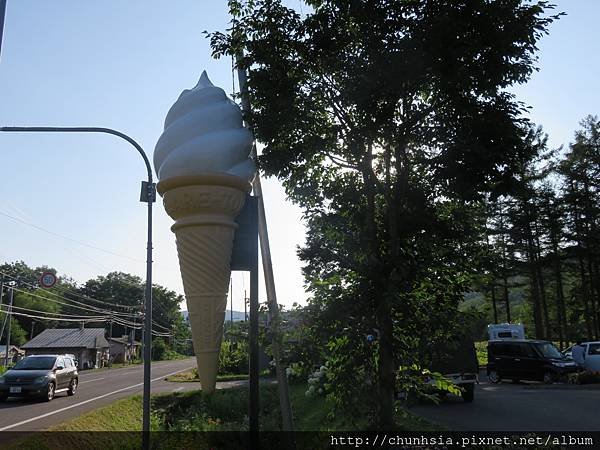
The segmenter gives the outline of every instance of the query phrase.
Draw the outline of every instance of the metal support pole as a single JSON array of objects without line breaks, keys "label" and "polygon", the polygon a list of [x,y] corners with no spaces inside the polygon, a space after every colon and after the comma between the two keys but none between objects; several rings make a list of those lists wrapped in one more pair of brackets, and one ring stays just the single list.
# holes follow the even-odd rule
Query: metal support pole
[{"label": "metal support pole", "polygon": [[[282,430],[288,432],[294,429],[289,393],[288,381],[285,369],[282,362],[282,350],[280,328],[280,316],[275,287],[269,240],[260,177],[258,173],[253,182],[253,194],[258,197],[258,229],[260,240],[260,246],[269,312],[271,316],[272,349],[275,362],[280,404],[282,415]],[[250,106],[247,89],[247,76],[245,70],[238,68],[237,72],[242,101],[242,109],[247,114],[250,110]],[[286,448],[291,449],[295,446],[290,438]],[[256,146],[254,146],[252,156],[256,158]],[[238,65],[242,55],[238,55],[237,61]]]},{"label": "metal support pole", "polygon": [[8,320],[7,336],[6,343],[5,362],[3,366],[8,367],[9,352],[10,348],[11,328],[12,309],[13,301],[13,286],[10,286],[9,297]]},{"label": "metal support pole", "polygon": [[5,18],[6,6],[6,0],[0,0],[0,58],[1,56],[3,34]]},{"label": "metal support pole", "polygon": [[258,288],[258,251],[256,239],[254,239],[252,252],[254,260],[250,272],[250,313],[249,336],[249,414],[250,448],[254,450],[258,449],[259,415],[259,369],[258,365],[259,361],[258,355],[259,313]]},{"label": "metal support pole", "polygon": [[150,419],[151,365],[151,349],[152,335],[151,331],[152,323],[152,204],[155,198],[155,186],[152,182],[151,176],[151,169],[149,169],[149,178],[146,195],[147,205],[147,267],[145,297],[145,317],[144,356],[144,374],[143,397],[143,450],[150,450]]},{"label": "metal support pole", "polygon": [[123,133],[113,129],[100,127],[0,127],[0,131],[7,132],[49,132],[100,133],[111,134],[129,142],[138,152],[143,159],[147,172],[147,181],[143,181],[140,201],[147,203],[147,244],[146,267],[146,283],[144,305],[145,320],[144,325],[145,332],[144,337],[143,408],[143,450],[148,450],[150,446],[150,399],[151,365],[151,336],[152,314],[152,205],[156,198],[156,190],[153,182],[152,169],[148,157],[140,145],[130,137]]}]

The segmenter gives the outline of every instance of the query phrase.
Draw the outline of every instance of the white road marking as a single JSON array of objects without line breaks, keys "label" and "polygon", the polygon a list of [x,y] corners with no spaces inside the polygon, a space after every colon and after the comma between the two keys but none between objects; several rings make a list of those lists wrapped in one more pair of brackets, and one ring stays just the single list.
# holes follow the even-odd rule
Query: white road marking
[{"label": "white road marking", "polygon": [[183,390],[185,388],[181,387],[179,387],[175,389],[174,388],[173,392],[179,392]]},{"label": "white road marking", "polygon": [[79,384],[81,384],[97,381],[105,379],[105,377],[101,377],[103,378],[98,378],[90,380],[82,381],[79,382]]},{"label": "white road marking", "polygon": [[[5,431],[31,422],[37,420],[80,406],[106,397],[118,393],[137,387],[142,386],[144,382],[140,383],[116,390],[109,393],[98,396],[75,404],[31,418],[11,425],[0,428],[0,431]],[[190,367],[183,369],[152,379],[151,382],[153,382],[181,372],[192,369],[194,367]]]}]

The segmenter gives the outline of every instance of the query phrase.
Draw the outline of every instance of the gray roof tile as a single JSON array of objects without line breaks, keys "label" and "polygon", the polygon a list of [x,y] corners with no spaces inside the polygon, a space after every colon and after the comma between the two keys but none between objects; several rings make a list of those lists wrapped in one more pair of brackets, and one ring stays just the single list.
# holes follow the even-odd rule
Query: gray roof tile
[{"label": "gray roof tile", "polygon": [[46,329],[21,347],[23,349],[46,348],[93,348],[110,347],[104,336],[105,332],[105,328],[85,328],[83,329],[77,328],[75,329]]}]

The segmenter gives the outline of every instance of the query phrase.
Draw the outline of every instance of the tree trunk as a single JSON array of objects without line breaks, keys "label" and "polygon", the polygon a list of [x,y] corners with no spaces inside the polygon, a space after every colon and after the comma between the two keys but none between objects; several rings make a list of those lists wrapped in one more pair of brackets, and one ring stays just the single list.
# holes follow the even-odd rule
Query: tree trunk
[{"label": "tree trunk", "polygon": [[[383,273],[382,262],[377,237],[376,204],[375,200],[376,194],[375,182],[370,177],[375,176],[372,172],[372,149],[370,145],[364,162],[363,177],[367,202],[367,209],[366,226],[370,256],[369,261],[373,275],[370,281],[372,294],[375,300],[375,318],[379,333],[378,360],[378,408],[377,427],[381,430],[393,430],[395,425],[394,420],[395,367],[393,341],[393,315],[388,296],[389,288],[388,283],[391,277]],[[391,247],[395,246],[392,238]]]},{"label": "tree trunk", "polygon": [[594,279],[594,275],[592,261],[592,255],[588,250],[587,261],[589,279],[591,307],[592,321],[593,331],[595,339],[598,339],[599,332],[598,315],[597,301],[598,297],[598,286]]},{"label": "tree trunk", "polygon": [[553,251],[554,273],[556,285],[556,304],[557,318],[559,333],[559,337],[561,348],[565,344],[564,340],[568,339],[567,332],[566,310],[563,285],[562,281],[561,266],[558,244],[558,239],[556,233],[554,224],[551,224],[550,237]]},{"label": "tree trunk", "polygon": [[[583,258],[579,253],[578,258],[580,275],[581,283],[581,295],[583,300],[584,306],[584,311],[587,336],[588,341],[592,339],[593,331],[593,327],[590,315],[591,313],[589,304],[588,285]],[[578,252],[580,253],[580,247]]]},{"label": "tree trunk", "polygon": [[497,324],[498,322],[498,316],[496,299],[495,292],[495,284],[492,280],[491,287],[491,298],[492,302],[493,310],[494,323]]},{"label": "tree trunk", "polygon": [[506,317],[507,323],[511,323],[511,314],[510,303],[508,285],[508,280],[506,274],[507,273],[504,273],[503,278],[503,293],[506,312]]},{"label": "tree trunk", "polygon": [[536,338],[540,339],[544,339],[544,326],[542,316],[542,310],[540,301],[539,288],[533,241],[531,234],[531,230],[528,224],[525,228],[526,233],[527,257],[529,269],[531,295],[533,310],[535,333]]}]

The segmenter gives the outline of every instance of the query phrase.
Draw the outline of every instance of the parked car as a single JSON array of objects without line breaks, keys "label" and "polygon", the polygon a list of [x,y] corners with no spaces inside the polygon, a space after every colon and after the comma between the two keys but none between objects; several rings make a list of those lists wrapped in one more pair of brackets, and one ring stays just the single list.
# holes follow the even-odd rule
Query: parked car
[{"label": "parked car", "polygon": [[573,361],[566,358],[551,342],[539,340],[521,340],[493,340],[488,342],[488,360],[487,371],[488,379],[493,383],[497,383],[504,379],[510,379],[514,381],[524,380],[539,381],[546,383],[551,383],[557,380],[565,378],[567,374],[577,371],[577,366]]},{"label": "parked car", "polygon": [[51,401],[57,393],[64,392],[71,396],[75,394],[78,386],[78,373],[76,365],[70,356],[62,355],[30,355],[20,361],[11,369],[0,376],[0,401],[5,401],[8,397],[17,396],[26,396],[41,397],[47,401]]}]

